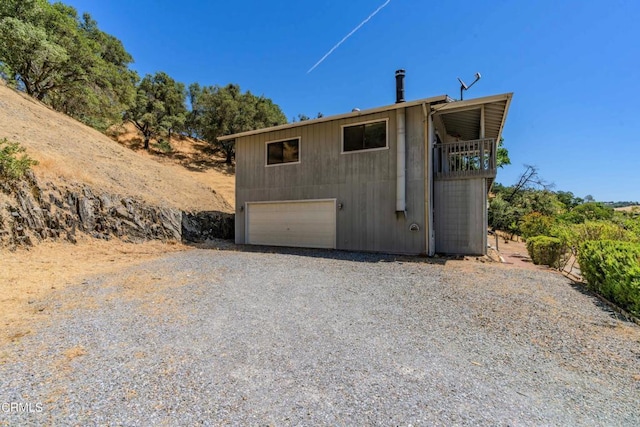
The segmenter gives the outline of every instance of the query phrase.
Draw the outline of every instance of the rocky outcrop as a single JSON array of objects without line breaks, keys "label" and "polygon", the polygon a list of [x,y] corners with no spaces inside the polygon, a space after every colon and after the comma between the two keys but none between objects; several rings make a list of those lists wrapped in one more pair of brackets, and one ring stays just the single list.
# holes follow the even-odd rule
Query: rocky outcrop
[{"label": "rocky outcrop", "polygon": [[233,239],[235,229],[234,214],[212,211],[201,211],[203,212],[191,213],[182,212],[182,239],[191,242],[200,242],[217,238],[226,239]]},{"label": "rocky outcrop", "polygon": [[172,208],[155,206],[127,197],[104,193],[100,193],[86,185],[78,185],[60,186],[50,183],[39,185],[35,177],[31,174],[19,182],[4,183],[0,188],[4,194],[0,201],[0,246],[11,247],[34,244],[39,241],[50,239],[64,239],[75,242],[77,232],[85,233],[95,238],[104,239],[118,238],[131,241],[140,241],[153,239],[185,241],[201,241],[213,238],[233,238],[233,215],[220,212],[208,212],[188,213]]}]

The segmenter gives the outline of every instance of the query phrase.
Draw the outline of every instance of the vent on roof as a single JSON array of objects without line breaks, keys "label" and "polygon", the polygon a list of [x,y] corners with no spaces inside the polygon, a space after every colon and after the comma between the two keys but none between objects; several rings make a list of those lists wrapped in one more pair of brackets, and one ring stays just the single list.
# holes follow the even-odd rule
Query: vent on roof
[{"label": "vent on roof", "polygon": [[405,102],[404,88],[404,84],[405,70],[403,69],[398,69],[395,74],[396,80],[396,103],[400,103]]}]

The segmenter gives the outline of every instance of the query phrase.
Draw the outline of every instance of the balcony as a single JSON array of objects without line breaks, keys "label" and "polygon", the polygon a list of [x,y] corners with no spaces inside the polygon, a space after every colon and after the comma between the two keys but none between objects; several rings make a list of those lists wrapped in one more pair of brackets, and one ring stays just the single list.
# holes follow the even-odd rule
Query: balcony
[{"label": "balcony", "polygon": [[434,146],[434,167],[435,179],[443,180],[448,179],[488,178],[488,188],[492,184],[496,174],[496,153],[497,147],[495,139],[484,138],[484,139],[439,143]]}]

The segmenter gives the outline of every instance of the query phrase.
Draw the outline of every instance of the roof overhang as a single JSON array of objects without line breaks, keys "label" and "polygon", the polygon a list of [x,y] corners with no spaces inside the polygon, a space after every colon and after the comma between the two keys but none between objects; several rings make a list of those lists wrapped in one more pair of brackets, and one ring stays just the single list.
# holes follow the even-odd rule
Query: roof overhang
[{"label": "roof overhang", "polygon": [[513,94],[512,92],[504,94],[472,99],[464,101],[457,101],[434,106],[431,111],[434,116],[440,118],[447,134],[465,140],[473,140],[483,138],[493,138],[499,142]]},{"label": "roof overhang", "polygon": [[284,130],[314,124],[367,115],[409,107],[425,104],[434,104],[451,102],[451,98],[446,95],[439,96],[412,101],[408,102],[404,102],[376,108],[325,117],[297,122],[271,127],[222,136],[216,138],[220,141],[224,141],[264,133],[274,131]]}]

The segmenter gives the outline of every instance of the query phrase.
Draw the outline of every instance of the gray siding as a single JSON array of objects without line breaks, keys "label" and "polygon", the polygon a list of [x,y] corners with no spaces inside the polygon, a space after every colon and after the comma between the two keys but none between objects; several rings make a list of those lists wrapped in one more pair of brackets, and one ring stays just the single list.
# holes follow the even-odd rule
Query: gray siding
[{"label": "gray siding", "polygon": [[[325,122],[244,137],[236,139],[236,242],[245,243],[245,212],[240,210],[246,202],[336,198],[343,208],[337,210],[337,249],[419,254],[426,252],[425,231],[426,227],[424,198],[425,184],[423,117],[421,106],[406,108],[406,130],[407,164],[406,189],[407,215],[395,213],[396,181],[396,111],[390,111]],[[388,118],[388,149],[375,151],[342,154],[342,125]],[[296,164],[265,167],[266,142],[300,136],[300,163]],[[409,227],[413,222],[419,225],[420,231],[410,231]]]},{"label": "gray siding", "polygon": [[447,254],[458,254],[479,255],[486,254],[487,216],[486,179],[478,178],[474,179],[442,180],[434,181],[434,204],[435,210],[434,223],[436,246],[436,252]]}]

